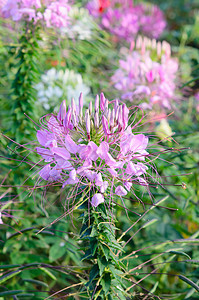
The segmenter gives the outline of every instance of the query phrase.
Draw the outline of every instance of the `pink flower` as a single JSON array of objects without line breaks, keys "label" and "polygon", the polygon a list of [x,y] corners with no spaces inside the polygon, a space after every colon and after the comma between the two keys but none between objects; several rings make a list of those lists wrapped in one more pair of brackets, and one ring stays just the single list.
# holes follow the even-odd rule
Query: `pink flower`
[{"label": "pink flower", "polygon": [[112,77],[112,81],[116,89],[122,92],[122,99],[128,100],[140,105],[141,108],[150,109],[157,107],[163,109],[171,109],[173,100],[177,100],[176,93],[176,82],[178,67],[178,62],[170,56],[171,51],[170,46],[167,42],[163,41],[162,43],[151,40],[145,37],[143,38],[139,36],[136,41],[134,49],[130,53],[128,49],[122,48],[124,59],[119,61],[119,68]]},{"label": "pink flower", "polygon": [[[143,181],[146,181],[148,168],[146,165],[148,154],[146,150],[148,143],[148,138],[143,134],[133,134],[131,126],[128,126],[129,115],[129,111],[125,104],[121,104],[116,100],[109,102],[102,93],[99,101],[98,95],[96,98],[96,103],[93,112],[91,103],[90,108],[84,115],[82,105],[83,95],[80,96],[79,109],[73,103],[67,108],[62,103],[59,111],[57,115],[50,116],[46,123],[45,129],[39,129],[37,133],[37,137],[40,147],[35,148],[40,156],[47,164],[39,172],[39,176],[43,179],[50,182],[57,181],[61,183],[63,188],[67,185],[78,186],[86,186],[95,194],[92,199],[92,205],[96,207],[100,203],[104,202],[103,193],[113,191],[113,186],[116,186],[115,193],[119,196],[124,196],[130,191],[134,182],[143,185]],[[97,112],[99,122],[98,126],[94,121]],[[76,114],[76,119],[69,117]],[[88,134],[88,127],[91,129]],[[112,120],[110,126],[110,117]]]},{"label": "pink flower", "polygon": [[12,18],[13,21],[19,21],[23,19],[27,21],[32,21],[36,22],[41,21],[45,22],[47,27],[65,27],[69,25],[69,16],[68,14],[70,10],[70,6],[67,0],[42,0],[8,0],[3,2],[2,7],[1,5],[3,17],[8,18]]},{"label": "pink flower", "polygon": [[119,186],[117,186],[115,190],[115,194],[119,196],[123,196],[127,195],[127,191],[123,188],[125,187],[122,187],[120,184]]},{"label": "pink flower", "polygon": [[103,195],[99,193],[97,193],[92,197],[91,204],[92,206],[97,207],[99,204],[104,203],[105,200],[104,199]]},{"label": "pink flower", "polygon": [[87,4],[87,8],[90,14],[100,19],[101,26],[109,31],[116,36],[124,39],[130,42],[139,32],[150,37],[157,38],[161,35],[166,26],[166,22],[163,13],[157,6],[151,4],[141,3],[143,4],[133,5],[133,0],[113,0],[105,4],[102,9],[101,1],[97,0],[92,0]]},{"label": "pink flower", "polygon": [[2,217],[2,213],[0,211],[0,224],[3,224]]}]

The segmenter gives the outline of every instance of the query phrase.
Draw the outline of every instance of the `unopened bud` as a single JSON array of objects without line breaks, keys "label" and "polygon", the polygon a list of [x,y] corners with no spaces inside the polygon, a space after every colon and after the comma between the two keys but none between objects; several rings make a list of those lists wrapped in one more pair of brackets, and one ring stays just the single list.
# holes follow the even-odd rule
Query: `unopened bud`
[{"label": "unopened bud", "polygon": [[126,105],[127,104],[123,104],[122,107],[122,113],[123,125],[123,129],[125,129],[128,123],[128,120],[129,110]]},{"label": "unopened bud", "polygon": [[72,111],[70,106],[69,105],[68,111],[64,119],[63,124],[66,129],[68,128],[71,121],[71,113]]},{"label": "unopened bud", "polygon": [[99,97],[100,96],[96,95],[95,102],[95,112],[99,112]]},{"label": "unopened bud", "polygon": [[89,106],[89,110],[91,116],[92,114],[92,101],[90,101]]},{"label": "unopened bud", "polygon": [[94,119],[94,124],[96,129],[100,128],[99,127],[99,113],[97,112],[95,112]]},{"label": "unopened bud", "polygon": [[76,113],[76,107],[75,100],[76,99],[72,98],[71,103],[71,107],[73,112]]},{"label": "unopened bud", "polygon": [[100,108],[103,112],[104,111],[105,101],[106,100],[104,95],[102,92],[100,95]]},{"label": "unopened bud", "polygon": [[115,124],[115,111],[114,108],[111,112],[110,119],[109,123],[110,123],[111,128],[113,128]]},{"label": "unopened bud", "polygon": [[108,110],[108,106],[109,102],[107,98],[105,101],[105,106],[104,106],[106,110]]},{"label": "unopened bud", "polygon": [[119,110],[119,106],[118,106],[115,112],[115,119],[118,124],[118,118]]},{"label": "unopened bud", "polygon": [[79,100],[79,111],[80,121],[82,119],[82,115],[83,105],[83,95],[84,94],[80,93]]},{"label": "unopened bud", "polygon": [[75,129],[77,126],[77,118],[75,113],[74,112],[73,110],[72,112],[72,119]]},{"label": "unopened bud", "polygon": [[121,115],[123,115],[122,111],[122,107],[120,104],[119,108],[118,117],[118,124],[122,129],[123,127],[123,116]]},{"label": "unopened bud", "polygon": [[109,107],[108,112],[107,118],[109,122],[111,114],[111,109]]},{"label": "unopened bud", "polygon": [[57,118],[60,122],[63,121],[66,115],[66,102],[67,101],[63,100],[60,106],[59,112],[58,113]]},{"label": "unopened bud", "polygon": [[103,116],[102,117],[102,122],[103,128],[105,135],[109,135],[110,133],[108,125],[108,123],[107,119]]},{"label": "unopened bud", "polygon": [[90,116],[89,111],[87,108],[85,115],[85,120],[86,126],[87,134],[90,135]]}]

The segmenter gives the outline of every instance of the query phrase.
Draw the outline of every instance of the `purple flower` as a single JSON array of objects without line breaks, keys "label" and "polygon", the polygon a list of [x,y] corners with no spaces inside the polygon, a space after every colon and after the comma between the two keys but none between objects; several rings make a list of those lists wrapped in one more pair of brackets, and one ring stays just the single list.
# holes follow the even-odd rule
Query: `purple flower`
[{"label": "purple flower", "polygon": [[[113,187],[116,186],[115,193],[119,196],[126,195],[134,183],[143,185],[143,181],[146,181],[148,168],[146,165],[148,154],[146,150],[148,143],[148,138],[143,134],[133,134],[131,126],[128,125],[129,115],[129,111],[125,104],[121,104],[116,100],[109,102],[102,93],[99,101],[99,96],[96,97],[96,102],[93,112],[91,103],[85,114],[83,112],[83,95],[80,96],[79,108],[72,103],[66,110],[65,105],[61,104],[60,109],[57,115],[50,116],[48,120],[45,117],[46,125],[44,129],[39,129],[37,133],[37,137],[40,147],[35,148],[40,156],[47,164],[39,172],[39,176],[43,179],[50,182],[57,181],[61,183],[63,188],[67,185],[76,186],[82,185],[95,192],[96,196],[93,196],[92,205],[96,206],[100,203],[104,202],[103,193],[113,191]],[[97,126],[95,121],[96,113],[98,114],[99,123]],[[77,119],[69,117],[75,114]]]},{"label": "purple flower", "polygon": [[177,100],[176,93],[176,82],[178,67],[177,59],[171,58],[171,52],[170,45],[164,41],[162,43],[151,40],[145,37],[143,38],[139,36],[136,41],[134,50],[130,52],[128,49],[122,48],[124,59],[119,61],[119,68],[112,77],[112,81],[116,89],[122,92],[122,99],[131,101],[136,104],[140,104],[140,108],[146,108],[150,109],[156,107],[163,109],[171,109],[173,100]]},{"label": "purple flower", "polygon": [[91,204],[92,206],[97,207],[99,204],[104,203],[105,200],[104,199],[103,195],[99,193],[97,193],[92,197]]},{"label": "purple flower", "polygon": [[115,190],[115,194],[119,196],[123,196],[127,195],[127,191],[123,188],[125,187],[122,187],[120,184],[119,186],[117,186]]},{"label": "purple flower", "polygon": [[162,33],[166,26],[166,22],[163,13],[157,6],[150,4],[142,3],[134,6],[132,0],[114,0],[110,1],[108,5],[102,10],[100,10],[100,1],[92,0],[87,4],[87,8],[90,14],[100,19],[101,26],[106,29],[119,38],[123,38],[127,41],[131,42],[132,40],[139,32],[147,36],[154,38],[158,38]]},{"label": "purple flower", "polygon": [[3,224],[2,217],[2,213],[0,211],[0,224]]},{"label": "purple flower", "polygon": [[34,21],[35,23],[39,21],[45,23],[47,27],[55,27],[59,28],[68,26],[70,22],[69,16],[68,14],[70,10],[70,6],[67,0],[56,0],[58,1],[52,0],[5,0],[1,6],[2,12],[3,17],[10,18],[14,21],[19,21],[23,19],[27,21]]}]

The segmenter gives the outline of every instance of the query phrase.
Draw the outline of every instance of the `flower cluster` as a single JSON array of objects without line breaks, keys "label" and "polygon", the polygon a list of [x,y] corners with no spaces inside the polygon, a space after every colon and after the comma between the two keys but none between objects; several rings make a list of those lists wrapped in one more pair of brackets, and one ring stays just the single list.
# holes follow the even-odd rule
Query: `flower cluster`
[{"label": "flower cluster", "polygon": [[69,11],[70,22],[70,26],[64,27],[61,30],[62,35],[66,35],[68,37],[72,39],[89,40],[92,38],[93,33],[95,26],[94,20],[93,19],[91,15],[89,14],[87,9],[74,6],[72,6],[70,12]]},{"label": "flower cluster", "polygon": [[128,124],[129,118],[129,110],[125,104],[119,104],[119,100],[114,100],[110,102],[106,99],[103,93],[99,97],[97,94],[93,110],[91,101],[88,108],[83,114],[83,97],[81,92],[79,99],[79,105],[76,105],[74,99],[66,111],[66,102],[63,101],[57,115],[51,115],[46,124],[46,127],[37,131],[37,139],[41,146],[36,148],[37,152],[47,164],[38,173],[44,180],[61,182],[63,188],[67,185],[85,185],[93,189],[94,193],[91,203],[94,207],[100,203],[104,202],[104,193],[108,191],[115,195],[122,196],[126,195],[131,188],[133,183],[147,186],[147,163],[146,158],[149,154],[146,150],[148,143],[148,138],[143,134],[133,134],[132,130],[134,126]]},{"label": "flower cluster", "polygon": [[143,34],[153,38],[158,38],[166,27],[166,22],[164,16],[162,12],[157,6],[149,4],[144,3],[136,5],[133,5],[131,0],[123,1],[124,0],[104,1],[93,0],[88,3],[87,7],[90,13],[95,17],[100,17],[102,27],[108,30],[113,34],[120,38],[123,38],[128,41],[131,41],[139,31]]},{"label": "flower cluster", "polygon": [[115,87],[122,92],[122,98],[131,101],[139,103],[142,99],[142,108],[152,109],[153,105],[158,105],[159,108],[171,109],[171,100],[176,99],[176,78],[178,67],[177,59],[171,58],[171,50],[170,45],[166,42],[157,42],[155,39],[151,40],[145,37],[143,38],[139,36],[136,41],[135,46],[133,42],[130,51],[127,49],[122,49],[125,59],[119,61],[120,67],[111,78]]},{"label": "flower cluster", "polygon": [[56,27],[60,28],[69,25],[69,19],[68,14],[70,9],[70,5],[68,4],[68,0],[29,0],[6,0],[1,8],[3,17],[10,18],[14,21],[18,21],[22,19],[29,21],[34,21],[35,24],[38,21],[43,21],[47,27]]},{"label": "flower cluster", "polygon": [[57,109],[54,103],[59,103],[63,99],[68,99],[77,98],[82,91],[86,97],[89,94],[90,90],[88,86],[84,83],[81,74],[76,73],[72,70],[67,69],[63,70],[59,70],[59,71],[54,68],[52,68],[42,75],[40,83],[35,86],[35,87],[38,92],[38,100],[46,110],[53,108]]}]

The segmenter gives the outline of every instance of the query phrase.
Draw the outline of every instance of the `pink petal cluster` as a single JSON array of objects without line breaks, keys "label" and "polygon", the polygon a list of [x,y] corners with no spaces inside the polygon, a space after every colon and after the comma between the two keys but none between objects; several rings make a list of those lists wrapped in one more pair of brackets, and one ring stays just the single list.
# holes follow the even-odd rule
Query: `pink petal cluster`
[{"label": "pink petal cluster", "polygon": [[37,22],[38,21],[43,21],[47,27],[66,27],[69,23],[69,18],[68,13],[70,9],[70,5],[68,4],[68,0],[56,0],[58,1],[50,0],[5,0],[1,8],[2,13],[3,17],[7,18],[11,18],[13,21],[17,21],[24,20]]},{"label": "pink petal cluster", "polygon": [[162,33],[166,26],[166,22],[163,13],[157,6],[149,4],[143,3],[134,6],[132,0],[113,0],[109,2],[109,5],[106,5],[102,11],[101,6],[102,8],[101,1],[97,0],[92,0],[87,4],[87,8],[91,14],[95,17],[99,17],[102,27],[108,30],[113,34],[120,38],[130,41],[136,36],[138,32],[153,38],[158,38]]},{"label": "pink petal cluster", "polygon": [[73,98],[71,105],[66,110],[66,104],[63,100],[57,115],[51,115],[46,123],[46,127],[37,131],[37,137],[40,147],[36,148],[37,152],[47,164],[39,171],[40,177],[48,181],[57,181],[62,183],[62,187],[69,185],[85,185],[96,191],[92,199],[91,204],[95,206],[104,201],[103,195],[107,190],[119,196],[126,195],[131,188],[133,183],[137,183],[143,185],[147,185],[146,176],[147,168],[146,163],[148,138],[142,134],[133,134],[131,126],[128,125],[129,111],[125,104],[119,104],[118,100],[108,101],[103,94],[96,96],[94,110],[90,101],[89,108],[83,114],[83,98],[82,93],[79,98],[79,104],[77,107]]},{"label": "pink petal cluster", "polygon": [[132,44],[131,50],[123,49],[125,58],[119,61],[120,68],[115,73],[112,77],[112,80],[116,89],[120,90],[122,94],[122,98],[134,102],[138,102],[142,101],[142,107],[145,108],[152,109],[154,105],[158,106],[159,108],[170,109],[172,100],[176,100],[176,79],[178,67],[177,59],[171,58],[171,49],[169,44],[164,41],[162,43],[155,40],[151,40],[147,38],[143,38],[139,36],[136,41],[135,48],[132,49],[134,45]]}]

